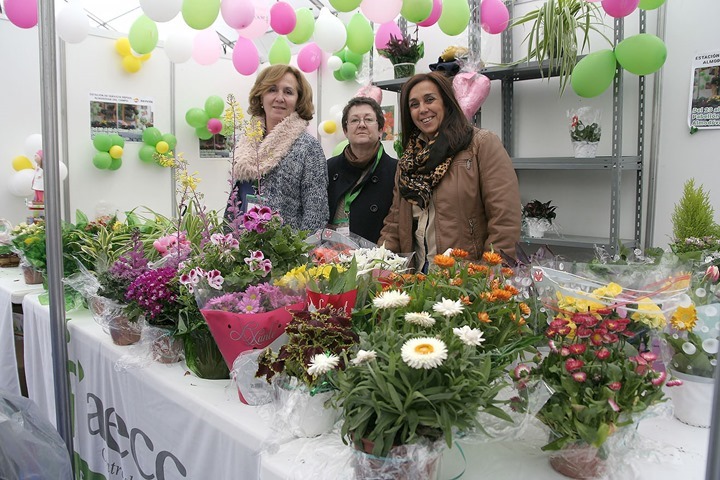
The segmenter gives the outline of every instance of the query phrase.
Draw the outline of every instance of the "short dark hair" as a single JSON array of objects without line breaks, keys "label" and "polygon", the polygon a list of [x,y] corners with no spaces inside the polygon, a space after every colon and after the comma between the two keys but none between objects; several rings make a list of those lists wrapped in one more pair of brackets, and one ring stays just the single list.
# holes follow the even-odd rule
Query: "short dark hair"
[{"label": "short dark hair", "polygon": [[347,128],[349,111],[351,108],[360,105],[369,105],[375,113],[380,132],[384,129],[385,119],[381,107],[374,99],[367,97],[353,97],[343,109],[342,118],[342,128],[344,132],[347,132]]},{"label": "short dark hair", "polygon": [[402,144],[405,149],[409,140],[415,132],[419,130],[412,120],[409,105],[409,96],[412,89],[419,83],[425,81],[431,81],[437,86],[444,103],[444,118],[440,127],[447,138],[450,151],[457,152],[462,150],[468,146],[472,137],[473,128],[459,106],[450,81],[446,76],[439,72],[419,73],[409,79],[402,88],[400,102]]},{"label": "short dark hair", "polygon": [[295,110],[301,118],[308,121],[313,118],[314,111],[312,87],[301,72],[297,69],[288,65],[273,65],[264,69],[259,73],[253,86],[249,94],[249,105],[248,112],[252,115],[257,117],[264,116],[264,112],[262,108],[262,96],[286,74],[290,73],[294,75],[298,84],[298,99],[296,105]]}]

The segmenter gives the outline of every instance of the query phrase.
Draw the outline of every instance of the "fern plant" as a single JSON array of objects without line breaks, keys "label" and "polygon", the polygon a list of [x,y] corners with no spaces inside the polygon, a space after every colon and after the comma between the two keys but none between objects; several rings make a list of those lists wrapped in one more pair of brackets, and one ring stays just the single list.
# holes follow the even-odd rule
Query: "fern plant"
[{"label": "fern plant", "polygon": [[690,179],[685,182],[682,198],[675,206],[672,214],[673,232],[673,250],[677,253],[705,249],[705,245],[712,242],[708,242],[708,238],[715,238],[720,236],[720,226],[714,221],[714,209],[710,201],[709,192],[704,189],[702,185],[696,187],[694,179]]}]

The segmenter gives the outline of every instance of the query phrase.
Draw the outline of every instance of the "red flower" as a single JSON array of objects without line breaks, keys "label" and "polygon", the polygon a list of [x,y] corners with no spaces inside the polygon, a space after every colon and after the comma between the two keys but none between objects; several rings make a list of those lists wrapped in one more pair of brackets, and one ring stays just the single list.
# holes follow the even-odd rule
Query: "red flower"
[{"label": "red flower", "polygon": [[609,388],[614,391],[618,391],[620,390],[622,386],[621,382],[616,381],[609,384],[608,383],[608,388]]},{"label": "red flower", "polygon": [[587,374],[584,372],[575,372],[571,374],[574,380],[580,383],[585,382],[587,378]]},{"label": "red flower", "polygon": [[565,361],[565,369],[569,372],[573,372],[580,369],[584,364],[583,360],[570,358]]},{"label": "red flower", "polygon": [[600,360],[605,360],[610,357],[611,353],[607,348],[601,348],[595,352],[595,356]]},{"label": "red flower", "polygon": [[569,348],[571,354],[579,355],[583,354],[586,350],[586,344],[576,343],[575,344],[571,344],[568,348]]}]

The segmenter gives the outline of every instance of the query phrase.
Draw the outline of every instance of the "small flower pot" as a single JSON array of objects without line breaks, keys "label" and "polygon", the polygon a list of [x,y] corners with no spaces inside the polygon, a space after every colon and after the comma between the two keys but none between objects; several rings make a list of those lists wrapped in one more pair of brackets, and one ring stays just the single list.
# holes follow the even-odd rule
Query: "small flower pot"
[{"label": "small flower pot", "polygon": [[674,406],[674,415],[679,421],[692,426],[704,428],[709,428],[711,423],[712,409],[712,405],[714,394],[714,387],[713,378],[709,378],[681,373],[673,370],[672,375],[683,381],[683,384],[672,388],[671,393]]},{"label": "small flower pot", "polygon": [[528,235],[532,238],[543,238],[545,233],[550,227],[550,222],[543,218],[536,218],[530,217],[525,219],[526,220],[527,230]]},{"label": "small flower pot", "polygon": [[182,359],[183,351],[183,345],[182,340],[172,335],[169,329],[153,327],[153,335],[154,339],[151,345],[151,352],[153,360],[159,363],[169,364],[178,362]]},{"label": "small flower pot", "polygon": [[137,321],[130,321],[127,316],[120,315],[108,319],[108,326],[109,332],[114,344],[124,346],[135,344],[140,340],[142,327]]},{"label": "small flower pot", "polygon": [[394,78],[398,79],[401,78],[412,77],[415,73],[415,63],[398,63],[394,65]]},{"label": "small flower pot", "polygon": [[42,272],[30,266],[24,266],[22,267],[24,278],[24,280],[27,285],[34,285],[43,283],[43,276]]},{"label": "small flower pot", "polygon": [[275,381],[274,400],[278,407],[277,415],[284,420],[292,434],[300,438],[308,438],[315,437],[330,431],[338,419],[340,412],[335,408],[325,406],[326,402],[334,395],[334,391],[321,392],[311,395],[304,384],[300,385],[295,382],[288,383],[281,381]]},{"label": "small flower pot", "polygon": [[553,469],[564,476],[575,479],[591,479],[603,477],[607,469],[606,461],[598,455],[599,449],[584,442],[580,441],[565,446],[560,450],[551,455],[549,461]]},{"label": "small flower pot", "polygon": [[595,158],[596,156],[598,145],[599,142],[573,141],[572,144],[573,144],[574,156],[576,158]]},{"label": "small flower pot", "polygon": [[12,253],[6,254],[0,254],[0,268],[17,267],[20,262],[20,258],[16,254]]},{"label": "small flower pot", "polygon": [[401,445],[393,447],[387,457],[378,457],[371,454],[374,444],[366,439],[361,439],[363,451],[357,451],[353,459],[353,469],[358,480],[392,479],[397,480],[437,480],[439,472],[440,462],[444,448],[436,444],[431,446],[419,445]]},{"label": "small flower pot", "polygon": [[191,372],[200,378],[216,380],[229,378],[229,370],[217,345],[211,333],[207,327],[201,326],[183,336],[183,343],[186,365]]}]

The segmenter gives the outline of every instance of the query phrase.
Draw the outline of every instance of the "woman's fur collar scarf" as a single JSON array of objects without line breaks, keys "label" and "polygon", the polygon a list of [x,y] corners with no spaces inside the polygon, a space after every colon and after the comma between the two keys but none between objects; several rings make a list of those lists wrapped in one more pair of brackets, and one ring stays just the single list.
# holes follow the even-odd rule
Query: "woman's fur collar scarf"
[{"label": "woman's fur collar scarf", "polygon": [[[276,126],[266,137],[259,142],[244,135],[240,135],[235,150],[233,176],[235,180],[245,181],[258,179],[258,175],[262,176],[274,168],[287,154],[295,141],[307,128],[309,122],[300,118],[297,112],[293,112]],[[251,125],[259,120],[265,129],[265,118],[252,117]]]}]

